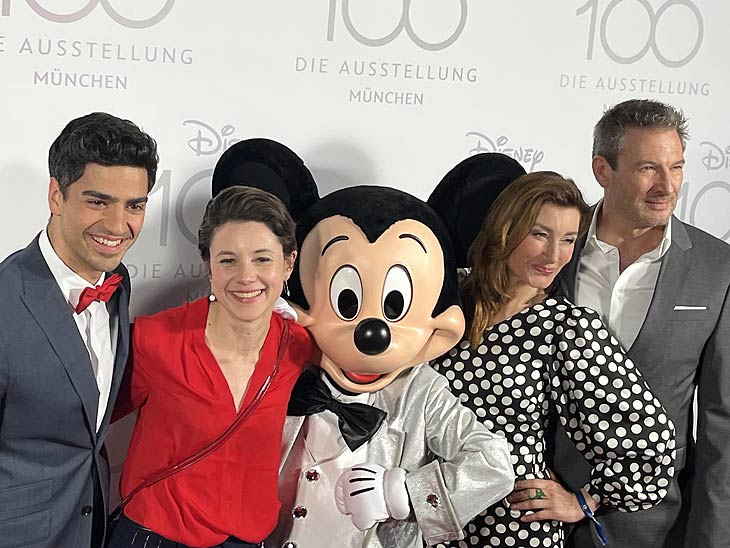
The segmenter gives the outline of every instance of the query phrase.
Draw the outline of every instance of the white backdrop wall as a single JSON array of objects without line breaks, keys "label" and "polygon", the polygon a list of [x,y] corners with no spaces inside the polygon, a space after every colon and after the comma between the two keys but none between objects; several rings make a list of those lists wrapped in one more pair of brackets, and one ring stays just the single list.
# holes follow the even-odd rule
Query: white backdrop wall
[{"label": "white backdrop wall", "polygon": [[[240,139],[261,136],[280,140],[302,155],[324,194],[347,185],[374,184],[398,187],[425,199],[446,171],[466,156],[481,151],[501,151],[514,156],[529,170],[552,169],[574,178],[592,203],[601,195],[590,171],[591,130],[606,106],[634,97],[656,98],[682,108],[690,120],[691,137],[678,216],[730,241],[730,2],[717,0],[289,0],[197,2],[182,0],[0,0],[0,80],[4,97],[0,119],[1,257],[27,244],[47,221],[47,153],[49,145],[68,120],[97,109],[134,120],[158,140],[161,164],[141,237],[126,257],[133,284],[132,314],[151,313],[204,293],[205,277],[194,242],[215,162],[225,148]],[[118,462],[124,450],[124,440],[115,442]]]}]

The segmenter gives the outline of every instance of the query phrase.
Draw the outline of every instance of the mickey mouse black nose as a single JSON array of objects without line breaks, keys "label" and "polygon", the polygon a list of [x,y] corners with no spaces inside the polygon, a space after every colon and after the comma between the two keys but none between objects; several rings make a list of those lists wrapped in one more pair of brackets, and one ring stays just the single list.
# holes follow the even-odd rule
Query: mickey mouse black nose
[{"label": "mickey mouse black nose", "polygon": [[389,347],[391,340],[390,330],[384,321],[376,318],[370,318],[362,321],[358,324],[354,332],[354,341],[357,348],[360,352],[369,355],[376,355],[382,353]]}]

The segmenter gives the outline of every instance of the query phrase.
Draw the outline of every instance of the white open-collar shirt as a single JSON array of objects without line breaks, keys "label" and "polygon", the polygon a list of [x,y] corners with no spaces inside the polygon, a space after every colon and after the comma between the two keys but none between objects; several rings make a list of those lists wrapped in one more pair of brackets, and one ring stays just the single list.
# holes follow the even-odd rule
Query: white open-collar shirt
[{"label": "white open-collar shirt", "polygon": [[[111,318],[105,302],[93,301],[85,310],[78,314],[74,312],[81,293],[85,288],[94,286],[69,268],[57,255],[50,242],[46,230],[42,230],[39,239],[40,250],[65,299],[73,312],[73,316],[82,339],[88,351],[93,372],[99,392],[96,427],[98,433],[108,405],[115,359],[116,337],[112,337],[112,331],[116,332],[117,317]],[[103,272],[96,285],[101,284],[106,277]]]},{"label": "white open-collar shirt", "polygon": [[608,327],[624,348],[629,349],[636,339],[645,319],[653,296],[663,257],[671,246],[671,217],[665,228],[663,237],[657,247],[639,257],[621,273],[619,265],[620,257],[617,248],[598,239],[596,235],[596,224],[603,202],[599,202],[594,211],[584,248],[581,253],[576,283],[575,297],[578,305],[588,307],[598,312]]}]

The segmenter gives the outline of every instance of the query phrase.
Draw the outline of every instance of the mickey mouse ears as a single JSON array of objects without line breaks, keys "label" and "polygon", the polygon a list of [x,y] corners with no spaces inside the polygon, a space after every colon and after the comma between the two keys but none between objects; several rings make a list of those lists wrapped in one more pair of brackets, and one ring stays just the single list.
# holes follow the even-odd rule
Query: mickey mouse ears
[{"label": "mickey mouse ears", "polygon": [[274,194],[284,203],[295,221],[299,220],[304,212],[320,197],[313,177],[301,158],[289,148],[278,142],[263,138],[254,138],[236,142],[222,154],[215,167],[212,178],[212,197],[231,186],[240,185],[257,188]]},{"label": "mickey mouse ears", "polygon": [[515,159],[500,153],[480,153],[463,160],[448,172],[434,190],[427,202],[443,218],[454,241],[456,255],[457,267],[468,267],[467,255],[469,248],[476,237],[491,206],[498,196],[510,183],[526,173],[523,167]]}]

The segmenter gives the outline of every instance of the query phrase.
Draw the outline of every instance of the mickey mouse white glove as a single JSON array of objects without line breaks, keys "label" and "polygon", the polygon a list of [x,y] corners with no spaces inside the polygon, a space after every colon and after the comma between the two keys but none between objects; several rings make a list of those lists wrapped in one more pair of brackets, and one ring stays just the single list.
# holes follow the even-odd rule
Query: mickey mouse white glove
[{"label": "mickey mouse white glove", "polygon": [[343,472],[337,481],[335,488],[335,497],[338,510],[343,514],[350,515],[354,526],[360,530],[365,531],[377,523],[382,522],[390,518],[398,520],[406,519],[410,512],[410,507],[408,495],[405,484],[406,472],[403,468],[393,468],[388,470],[377,464],[365,463],[354,466]]}]

